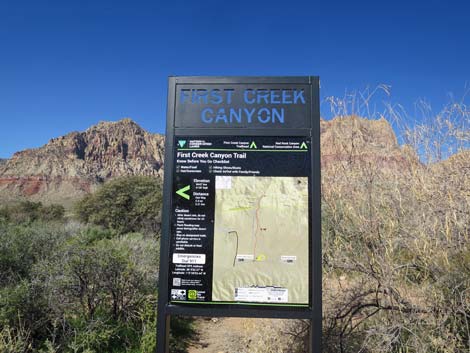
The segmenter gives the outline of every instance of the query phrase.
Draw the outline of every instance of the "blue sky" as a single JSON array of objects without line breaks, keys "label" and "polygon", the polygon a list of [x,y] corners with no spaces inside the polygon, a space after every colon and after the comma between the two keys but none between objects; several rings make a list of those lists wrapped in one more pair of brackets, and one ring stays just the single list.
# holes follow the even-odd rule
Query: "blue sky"
[{"label": "blue sky", "polygon": [[[74,130],[83,130],[101,120],[117,120],[123,117],[131,117],[145,128],[153,132],[163,132],[166,106],[167,76],[172,75],[320,75],[322,85],[321,96],[343,96],[346,91],[358,90],[384,83],[392,86],[391,102],[402,104],[413,116],[413,103],[420,98],[426,98],[437,110],[448,101],[448,95],[461,96],[470,81],[470,28],[468,21],[470,2],[449,0],[405,1],[261,1],[205,1],[126,1],[0,0],[0,157],[10,157],[15,151],[40,146],[52,138]],[[324,115],[329,113],[325,103],[321,108]]]}]

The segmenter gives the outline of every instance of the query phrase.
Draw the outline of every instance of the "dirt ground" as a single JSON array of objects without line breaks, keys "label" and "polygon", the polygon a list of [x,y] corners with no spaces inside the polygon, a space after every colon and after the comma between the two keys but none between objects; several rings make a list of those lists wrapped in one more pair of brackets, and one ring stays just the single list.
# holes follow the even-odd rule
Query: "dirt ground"
[{"label": "dirt ground", "polygon": [[246,319],[238,318],[197,318],[195,324],[195,326],[198,333],[198,339],[189,350],[189,353],[245,353],[243,345],[244,338],[247,334]]},{"label": "dirt ground", "polygon": [[190,348],[188,353],[282,353],[287,352],[291,342],[285,331],[285,326],[286,320],[264,319],[230,318],[198,318],[195,322],[195,327],[198,334],[197,338]]}]

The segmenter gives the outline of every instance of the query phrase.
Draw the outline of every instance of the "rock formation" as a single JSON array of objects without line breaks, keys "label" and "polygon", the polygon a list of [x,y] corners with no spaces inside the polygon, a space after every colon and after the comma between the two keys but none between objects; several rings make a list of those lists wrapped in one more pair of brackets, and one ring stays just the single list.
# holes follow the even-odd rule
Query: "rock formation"
[{"label": "rock formation", "polygon": [[355,165],[362,166],[365,164],[372,164],[376,167],[391,169],[389,168],[405,167],[419,163],[419,159],[412,149],[407,146],[400,146],[397,140],[395,133],[390,125],[385,119],[375,120],[371,120],[354,116],[340,117],[327,121],[321,120],[321,139],[322,167],[326,168],[340,164],[345,165]]},{"label": "rock formation", "polygon": [[[18,201],[25,198],[47,202],[57,202],[67,205],[112,178],[129,175],[149,175],[161,178],[163,174],[164,136],[147,132],[130,119],[125,119],[115,122],[101,122],[83,132],[73,132],[61,137],[55,138],[42,147],[18,152],[4,164],[0,164],[0,202]],[[386,120],[369,120],[353,116],[325,121],[321,121],[322,168],[327,171],[332,167],[351,167],[355,165],[361,167],[366,163],[377,168],[396,169],[419,163],[417,156],[409,149],[400,146],[392,128]]]},{"label": "rock formation", "polygon": [[162,178],[163,166],[164,136],[147,132],[130,119],[124,119],[116,122],[101,122],[83,132],[73,132],[61,137],[52,139],[44,147],[17,152],[4,165],[0,165],[0,200],[7,201],[13,201],[25,198],[47,202],[58,202],[67,204],[86,193],[93,190],[102,183],[112,178],[128,175],[150,175]]}]

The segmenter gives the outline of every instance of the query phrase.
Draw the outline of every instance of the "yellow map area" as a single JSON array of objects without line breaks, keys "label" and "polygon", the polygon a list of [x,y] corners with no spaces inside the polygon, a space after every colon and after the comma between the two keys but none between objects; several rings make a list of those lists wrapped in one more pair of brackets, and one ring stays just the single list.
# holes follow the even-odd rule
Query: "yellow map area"
[{"label": "yellow map area", "polygon": [[212,301],[262,302],[273,303],[308,304],[308,252],[309,248],[308,209],[308,177],[244,177],[216,176],[216,183],[213,280]]}]

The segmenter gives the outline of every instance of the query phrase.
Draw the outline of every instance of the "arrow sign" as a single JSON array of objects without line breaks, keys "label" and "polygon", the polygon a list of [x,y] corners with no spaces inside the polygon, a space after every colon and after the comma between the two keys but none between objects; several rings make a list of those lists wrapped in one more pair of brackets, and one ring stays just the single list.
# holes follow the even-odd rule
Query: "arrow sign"
[{"label": "arrow sign", "polygon": [[185,146],[186,142],[186,140],[179,140],[178,143],[181,148],[183,148]]},{"label": "arrow sign", "polygon": [[177,194],[182,197],[189,201],[190,197],[186,192],[190,190],[190,185],[188,185],[176,191],[176,195]]},{"label": "arrow sign", "polygon": [[249,148],[252,149],[252,148],[257,149],[257,146],[254,141],[250,144]]},{"label": "arrow sign", "polygon": [[304,142],[303,141],[300,147],[300,149],[307,149],[308,148],[306,143]]}]

